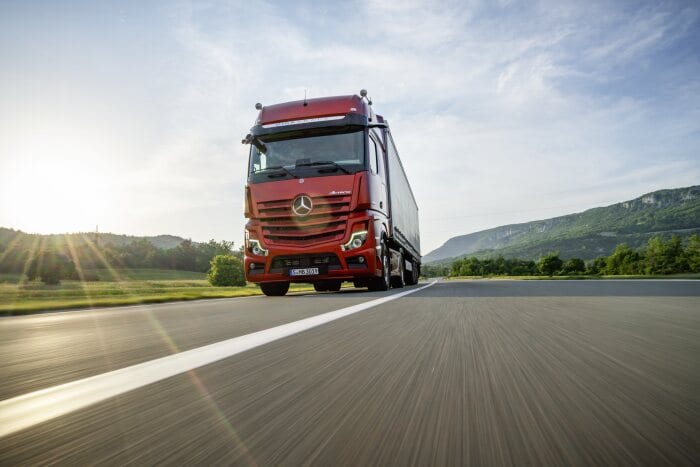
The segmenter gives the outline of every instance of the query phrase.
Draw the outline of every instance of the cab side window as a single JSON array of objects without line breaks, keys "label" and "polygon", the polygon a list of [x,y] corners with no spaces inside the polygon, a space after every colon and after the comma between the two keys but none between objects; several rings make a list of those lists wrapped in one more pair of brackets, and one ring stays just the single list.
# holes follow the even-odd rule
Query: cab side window
[{"label": "cab side window", "polygon": [[369,140],[369,151],[370,165],[371,173],[376,174],[378,171],[378,150],[376,141],[370,137]]}]

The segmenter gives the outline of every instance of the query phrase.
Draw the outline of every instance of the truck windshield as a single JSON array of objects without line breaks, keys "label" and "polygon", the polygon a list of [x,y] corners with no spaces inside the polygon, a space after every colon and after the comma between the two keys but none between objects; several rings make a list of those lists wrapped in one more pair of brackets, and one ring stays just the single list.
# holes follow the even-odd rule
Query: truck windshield
[{"label": "truck windshield", "polygon": [[264,137],[260,140],[260,144],[251,144],[249,172],[251,182],[262,182],[277,178],[306,177],[351,174],[365,169],[364,142],[364,132],[361,130],[348,133],[315,135],[284,139],[276,139],[272,136]]}]

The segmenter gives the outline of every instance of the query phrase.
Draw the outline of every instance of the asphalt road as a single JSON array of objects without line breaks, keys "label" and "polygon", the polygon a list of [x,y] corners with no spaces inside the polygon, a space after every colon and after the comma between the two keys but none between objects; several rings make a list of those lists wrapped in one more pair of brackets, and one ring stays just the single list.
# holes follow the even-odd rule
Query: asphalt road
[{"label": "asphalt road", "polygon": [[[700,281],[444,281],[414,293],[62,415],[0,438],[0,465],[57,463],[69,465],[106,464],[373,465],[601,465],[696,465],[700,456]],[[339,293],[228,299],[0,318],[0,400],[4,400],[270,328],[398,293],[372,293],[350,290]]]}]

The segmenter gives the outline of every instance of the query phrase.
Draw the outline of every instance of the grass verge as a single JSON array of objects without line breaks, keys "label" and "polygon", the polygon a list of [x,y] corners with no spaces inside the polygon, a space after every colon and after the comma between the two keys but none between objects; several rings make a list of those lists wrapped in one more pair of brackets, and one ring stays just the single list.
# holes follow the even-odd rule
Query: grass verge
[{"label": "grass verge", "polygon": [[[79,308],[103,307],[213,298],[224,298],[262,295],[261,289],[252,284],[242,287],[213,287],[205,280],[124,280],[119,282],[95,282],[63,281],[59,286],[48,286],[38,282],[20,284],[14,283],[0,283],[0,315],[15,315],[43,311]],[[314,287],[306,284],[292,284],[289,292],[311,291]]]}]

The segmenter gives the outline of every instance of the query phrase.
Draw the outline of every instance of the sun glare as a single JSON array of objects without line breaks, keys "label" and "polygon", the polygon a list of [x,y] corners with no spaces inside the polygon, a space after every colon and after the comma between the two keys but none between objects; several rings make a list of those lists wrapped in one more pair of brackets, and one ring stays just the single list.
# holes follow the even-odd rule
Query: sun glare
[{"label": "sun glare", "polygon": [[24,138],[11,151],[9,160],[3,161],[6,172],[1,176],[0,193],[2,200],[3,218],[25,231],[40,233],[55,233],[93,230],[102,213],[108,208],[112,199],[109,180],[97,156],[89,154],[88,146],[63,134],[50,137],[44,133],[35,140]]}]

